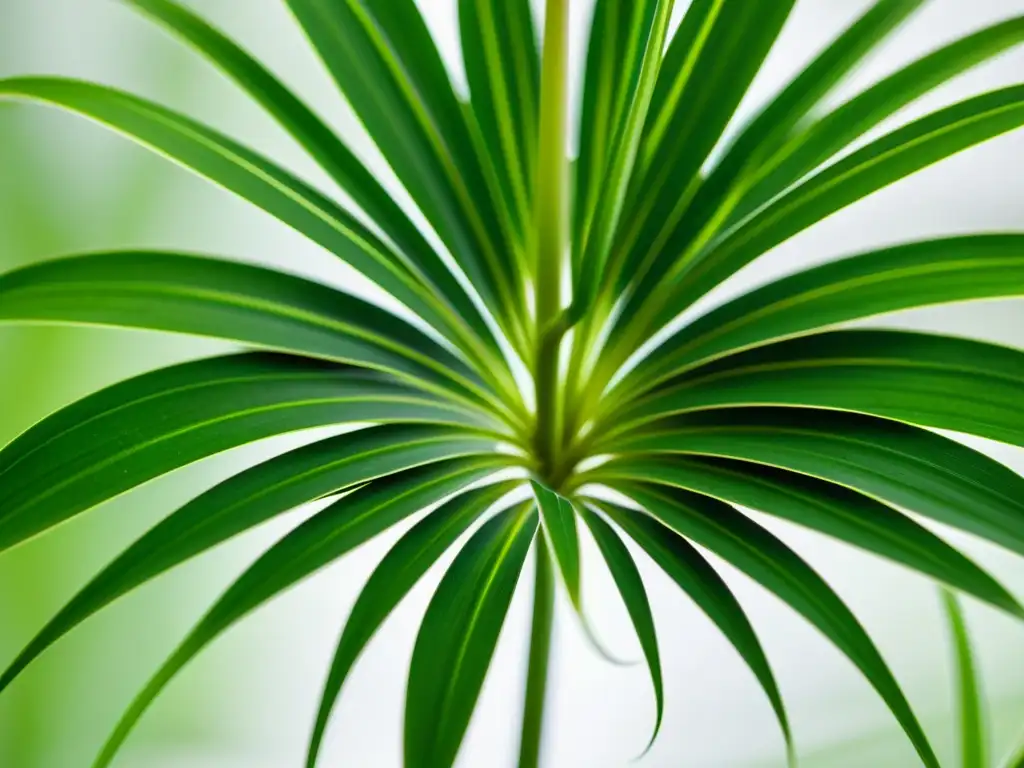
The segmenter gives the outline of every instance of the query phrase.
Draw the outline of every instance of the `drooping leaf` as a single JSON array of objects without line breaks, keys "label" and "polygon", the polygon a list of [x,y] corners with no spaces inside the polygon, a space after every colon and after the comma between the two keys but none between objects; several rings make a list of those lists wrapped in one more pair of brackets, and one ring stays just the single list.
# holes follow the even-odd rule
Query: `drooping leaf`
[{"label": "drooping leaf", "polygon": [[656,711],[655,724],[647,750],[653,745],[661,728],[664,706],[663,682],[661,664],[654,619],[641,575],[629,551],[612,527],[597,515],[584,510],[582,517],[595,539],[625,604],[643,651],[651,677],[656,700]]},{"label": "drooping leaf", "polygon": [[514,487],[507,482],[458,496],[427,515],[395,544],[376,568],[361,592],[347,619],[332,661],[308,752],[306,768],[314,768],[331,714],[349,673],[368,643],[382,624],[428,570],[473,524],[490,507]]},{"label": "drooping leaf", "polygon": [[866,631],[845,604],[816,572],[781,541],[727,504],[683,491],[653,490],[650,486],[637,485],[628,487],[629,495],[651,513],[682,535],[714,552],[772,592],[806,618],[857,666],[885,702],[913,744],[920,758],[927,768],[939,768],[939,764],[926,736],[897,682]]},{"label": "drooping leaf", "polygon": [[148,252],[121,252],[65,258],[37,264],[0,276],[0,321],[70,322],[148,329],[207,336],[388,371],[416,385],[478,404],[488,401],[487,388],[460,358],[408,323],[366,301],[301,278],[245,264],[170,253]]},{"label": "drooping leaf", "polygon": [[539,768],[544,731],[554,617],[556,581],[546,538],[542,533],[536,539],[534,562],[535,570],[529,651],[527,661],[526,680],[519,748],[518,768]]},{"label": "drooping leaf", "polygon": [[616,426],[626,431],[631,424],[667,417],[675,413],[732,406],[806,406],[859,412],[924,426],[963,432],[1017,445],[1024,445],[1024,414],[1018,406],[1024,396],[1024,352],[966,339],[898,331],[853,330],[823,333],[775,343],[726,357],[673,379],[631,408],[615,412]]},{"label": "drooping leaf", "polygon": [[532,509],[518,508],[502,514],[485,524],[463,549],[443,579],[428,608],[413,653],[407,690],[404,737],[405,765],[409,768],[449,768],[454,762],[477,700],[526,557],[537,530],[537,515]]},{"label": "drooping leaf", "polygon": [[679,587],[683,590],[720,630],[751,670],[767,697],[776,715],[788,748],[791,766],[795,764],[795,751],[785,706],[774,675],[760,642],[746,614],[728,586],[705,558],[684,538],[654,517],[606,502],[591,502],[628,534]]},{"label": "drooping leaf", "polygon": [[277,542],[229,587],[132,703],[94,763],[93,768],[107,768],[138,721],[158,695],[195,656],[232,625],[252,611],[363,543],[418,511],[458,491],[487,473],[463,468],[461,472],[441,472],[425,478],[422,474],[401,475],[377,481],[329,506]]},{"label": "drooping leaf", "polygon": [[943,591],[943,601],[952,636],[957,673],[957,689],[959,716],[959,734],[962,768],[987,768],[987,736],[977,670],[965,620],[957,597],[949,591]]},{"label": "drooping leaf", "polygon": [[408,268],[380,239],[330,199],[265,158],[205,126],[158,105],[123,92],[90,83],[58,78],[22,78],[0,80],[0,100],[13,98],[35,101],[73,111],[111,128],[169,158],[257,206],[338,256],[439,329],[447,327],[429,290],[410,275]]},{"label": "drooping leaf", "polygon": [[452,458],[483,452],[462,442],[417,429],[404,434],[402,429],[379,428],[327,440],[281,455],[226,480],[172,513],[120,554],[72,598],[30,642],[0,678],[0,690],[6,687],[39,655],[68,632],[113,601],[172,568],[286,511],[376,479],[404,471],[405,481],[457,475],[479,477],[493,471],[497,465],[493,459],[479,458],[456,461]]},{"label": "drooping leaf", "polygon": [[[677,458],[672,460],[626,459],[609,464],[597,476],[598,482],[606,478],[615,481],[639,481],[681,489],[690,494],[700,494],[764,512],[796,523],[903,564],[973,595],[1018,617],[1024,617],[1024,610],[1010,593],[985,571],[940,538],[898,511],[867,496],[842,486],[799,474],[747,462],[714,458]],[[969,519],[972,511],[968,507],[957,510],[962,518]]]}]

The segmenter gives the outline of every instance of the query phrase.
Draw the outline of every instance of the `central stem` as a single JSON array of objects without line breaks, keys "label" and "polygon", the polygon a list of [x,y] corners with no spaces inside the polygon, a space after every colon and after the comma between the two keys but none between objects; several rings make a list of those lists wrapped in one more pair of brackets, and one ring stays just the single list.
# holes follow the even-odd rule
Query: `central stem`
[{"label": "central stem", "polygon": [[562,310],[561,284],[568,229],[568,161],[566,152],[568,88],[568,56],[569,0],[548,0],[546,8],[541,88],[540,131],[535,201],[537,345],[533,371],[536,391],[537,416],[535,448],[542,478],[553,483],[562,469],[558,466],[561,440],[559,382],[559,354],[564,331],[557,322]]}]

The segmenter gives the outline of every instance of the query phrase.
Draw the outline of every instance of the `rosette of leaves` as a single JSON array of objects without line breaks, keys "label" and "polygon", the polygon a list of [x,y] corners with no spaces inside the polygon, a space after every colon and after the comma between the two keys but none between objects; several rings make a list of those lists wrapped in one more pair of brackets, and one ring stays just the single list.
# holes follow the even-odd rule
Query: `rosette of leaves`
[{"label": "rosette of leaves", "polygon": [[213,606],[133,703],[94,765],[107,766],[151,702],[193,657],[243,616],[376,535],[424,511],[374,571],[349,616],[330,669],[307,760],[313,766],[336,698],[367,641],[422,575],[450,549],[459,550],[426,611],[412,656],[404,723],[405,764],[410,768],[448,767],[455,761],[516,586],[532,550],[534,603],[519,765],[539,763],[555,589],[580,609],[580,536],[590,530],[638,634],[661,714],[662,678],[654,619],[633,554],[643,550],[718,626],[759,682],[794,755],[786,709],[769,663],[742,606],[703,554],[708,549],[791,605],[858,667],[906,732],[925,767],[938,767],[927,737],[873,640],[827,582],[792,550],[736,507],[757,509],[891,559],[1016,616],[1024,615],[1016,599],[980,567],[905,513],[912,512],[1024,554],[1024,478],[934,430],[938,428],[1024,446],[1024,352],[980,342],[902,330],[844,330],[845,323],[913,307],[1024,295],[1024,233],[999,233],[917,242],[854,255],[777,280],[676,323],[681,313],[775,246],[872,193],[946,157],[1024,125],[1024,84],[982,93],[880,134],[874,128],[915,99],[1024,40],[1024,17],[995,24],[934,50],[835,107],[825,107],[836,86],[924,1],[878,0],[738,130],[725,131],[793,9],[794,1],[694,0],[673,29],[671,0],[597,0],[590,24],[578,136],[572,141],[567,81],[569,0],[548,0],[538,20],[526,0],[459,0],[458,9],[468,94],[456,91],[414,0],[286,0],[293,15],[405,190],[403,204],[317,115],[239,45],[172,0],[130,0],[227,73],[302,145],[347,195],[342,203],[226,135],[142,98],[91,83],[48,77],[5,79],[0,96],[58,106],[109,126],[263,209],[362,273],[403,308],[392,312],[338,289],[277,271],[205,256],[137,251],[70,256],[0,276],[0,321],[86,323],[198,335],[239,342],[251,351],[191,362],[118,384],[47,418],[0,451],[0,549],[8,549],[156,476],[252,441],[308,428],[368,422],[376,425],[306,445],[242,472],[194,499],[136,541],[80,591],[28,645],[0,678],[4,688],[58,638],[128,591],[274,516],[318,499],[331,502],[268,549]]}]

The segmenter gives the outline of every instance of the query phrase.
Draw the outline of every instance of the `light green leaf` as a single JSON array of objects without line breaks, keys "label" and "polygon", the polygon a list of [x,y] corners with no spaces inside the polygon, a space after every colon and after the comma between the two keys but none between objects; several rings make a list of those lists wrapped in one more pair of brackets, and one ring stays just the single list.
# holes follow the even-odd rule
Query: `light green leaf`
[{"label": "light green leaf", "polygon": [[467,544],[447,572],[429,606],[418,636],[411,663],[406,701],[404,740],[405,765],[409,768],[449,768],[454,762],[476,703],[521,571],[537,529],[537,515],[532,509],[519,508],[501,514],[484,525]]},{"label": "light green leaf", "polygon": [[967,627],[959,602],[954,593],[943,590],[943,599],[954,647],[954,655],[958,674],[957,687],[960,720],[959,729],[962,768],[987,768],[987,735],[979,680]]},{"label": "light green leaf", "polygon": [[781,541],[727,504],[683,491],[653,490],[650,486],[632,485],[626,490],[632,498],[674,530],[717,554],[782,599],[814,625],[857,666],[885,702],[910,739],[926,768],[939,768],[939,764],[926,736],[894,677],[867,633],[846,605],[817,573]]},{"label": "light green leaf", "polygon": [[[757,510],[782,518],[888,558],[978,597],[1019,618],[1024,617],[1024,610],[1012,595],[985,571],[940,538],[898,511],[863,494],[842,486],[794,473],[748,462],[716,458],[676,458],[668,459],[623,459],[610,464],[594,475],[595,482],[642,481],[681,489]],[[953,512],[962,519],[970,520],[972,511],[969,507],[960,507]],[[786,454],[785,438],[779,438],[780,453]],[[1007,505],[996,510],[1005,516]],[[922,511],[927,514],[932,510],[926,506]]]},{"label": "light green leaf", "polygon": [[582,609],[580,585],[580,550],[575,509],[570,501],[538,482],[531,481],[532,488],[540,513],[541,520],[557,564],[572,603],[578,611]]},{"label": "light green leaf", "polygon": [[679,413],[730,406],[806,406],[865,413],[924,426],[968,433],[1016,445],[1024,445],[1024,414],[1018,406],[1024,396],[1024,352],[966,339],[887,330],[853,330],[823,333],[775,343],[723,358],[671,380],[636,405],[616,412],[614,426],[626,430],[638,423]]},{"label": "light green leaf", "polygon": [[130,706],[94,763],[92,768],[107,768],[138,721],[158,695],[196,655],[231,626],[252,611],[368,540],[413,514],[451,494],[457,493],[485,473],[478,468],[467,470],[464,464],[461,470],[434,472],[432,477],[414,473],[382,479],[342,499],[316,515],[281,539],[236,580],[203,618]]},{"label": "light green leaf", "polygon": [[653,746],[661,727],[664,708],[663,678],[654,619],[641,575],[629,551],[612,527],[598,516],[584,510],[583,519],[594,537],[611,573],[629,614],[643,651],[651,677],[656,699],[656,717],[653,732],[644,754]]},{"label": "light green leaf", "polygon": [[514,487],[506,482],[458,496],[427,515],[395,544],[374,571],[361,592],[347,619],[332,661],[308,752],[306,768],[314,768],[331,714],[349,673],[366,646],[386,619],[436,561],[475,523],[478,517]]},{"label": "light green leaf", "polygon": [[765,693],[776,715],[786,742],[791,766],[795,764],[795,751],[785,706],[769,663],[759,640],[746,614],[728,586],[705,558],[688,541],[654,517],[609,503],[592,501],[592,505],[603,512],[630,536],[675,583],[682,589],[719,629],[750,669]]},{"label": "light green leaf", "polygon": [[119,555],[72,598],[30,642],[0,678],[0,690],[6,687],[41,653],[83,621],[123,595],[172,568],[276,516],[305,504],[401,471],[406,480],[456,474],[482,476],[498,467],[494,459],[454,459],[480,453],[484,450],[448,435],[438,434],[419,428],[383,428],[366,430],[320,442],[277,457],[229,478],[172,513]]},{"label": "light green leaf", "polygon": [[534,559],[535,571],[530,639],[519,753],[518,768],[539,768],[544,730],[554,616],[556,580],[553,571],[549,549],[545,535],[539,535],[536,540]]}]

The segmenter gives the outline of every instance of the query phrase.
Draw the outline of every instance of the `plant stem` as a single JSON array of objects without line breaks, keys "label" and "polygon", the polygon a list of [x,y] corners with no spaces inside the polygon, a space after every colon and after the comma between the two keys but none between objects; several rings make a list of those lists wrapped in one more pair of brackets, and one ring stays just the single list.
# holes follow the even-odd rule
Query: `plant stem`
[{"label": "plant stem", "polygon": [[542,743],[544,715],[553,624],[555,584],[548,547],[543,531],[537,538],[533,612],[526,692],[524,707],[519,763],[519,768],[538,768]]},{"label": "plant stem", "polygon": [[568,164],[566,152],[569,0],[548,0],[546,9],[541,89],[541,105],[538,165],[536,173],[535,226],[537,269],[537,345],[534,369],[537,408],[536,449],[542,473],[549,476],[555,473],[561,434],[558,383],[559,354],[563,330],[555,323],[562,310],[561,282],[568,230]]}]

